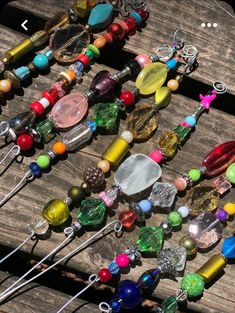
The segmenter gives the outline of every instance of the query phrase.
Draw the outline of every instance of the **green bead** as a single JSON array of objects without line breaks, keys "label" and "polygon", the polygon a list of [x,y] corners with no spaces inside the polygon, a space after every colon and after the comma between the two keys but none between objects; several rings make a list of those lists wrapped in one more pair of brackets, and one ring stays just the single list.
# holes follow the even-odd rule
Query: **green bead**
[{"label": "green bead", "polygon": [[185,274],[181,282],[181,289],[184,291],[186,291],[189,297],[197,297],[203,294],[205,283],[202,277],[196,273],[188,273],[186,274]]},{"label": "green bead", "polygon": [[57,226],[63,224],[69,217],[70,213],[68,205],[62,200],[58,199],[54,199],[50,201],[49,201],[44,208],[42,214],[45,219],[53,226]]},{"label": "green bead", "polygon": [[84,53],[92,60],[95,56],[94,52],[93,51],[89,49],[90,50],[88,50]]},{"label": "green bead", "polygon": [[191,182],[195,182],[194,183],[199,181],[201,176],[201,174],[200,170],[196,169],[191,169],[188,173],[189,178],[193,181]]},{"label": "green bead", "polygon": [[47,143],[52,140],[55,136],[55,125],[51,120],[47,119],[37,124],[34,131],[34,136],[36,141]]},{"label": "green bead", "polygon": [[183,126],[178,125],[174,130],[175,133],[178,134],[179,138],[180,136],[180,142],[183,142],[189,134],[191,132],[191,128]]},{"label": "green bead", "polygon": [[92,51],[93,52],[95,57],[97,58],[100,57],[100,52],[98,48],[94,45],[93,44],[89,44],[88,47],[88,49]]},{"label": "green bead", "polygon": [[234,184],[235,184],[235,163],[233,163],[227,168],[226,172],[226,176],[231,183]]},{"label": "green bead", "polygon": [[141,252],[146,252],[148,253],[157,252],[161,251],[163,243],[164,235],[164,230],[160,227],[142,227],[140,231],[139,237],[136,243]]},{"label": "green bead", "polygon": [[180,213],[179,212],[173,211],[174,212],[170,212],[168,215],[167,220],[169,224],[173,227],[177,227],[181,225],[183,220],[183,219]]},{"label": "green bead", "polygon": [[113,133],[117,128],[117,120],[119,112],[119,108],[117,104],[115,103],[99,103],[96,105],[96,109],[95,114],[93,117],[93,119],[96,123],[98,127],[101,127],[108,131],[108,132]]},{"label": "green bead", "polygon": [[36,161],[37,165],[42,169],[47,169],[50,165],[51,160],[49,156],[45,155],[42,155],[38,157]]},{"label": "green bead", "polygon": [[97,199],[90,199],[92,198],[84,200],[81,202],[81,207],[80,211],[77,216],[78,220],[84,225],[97,225],[101,224],[104,220],[106,211],[106,207],[105,203],[101,200]]},{"label": "green bead", "polygon": [[169,297],[162,303],[161,308],[162,309],[164,313],[176,313],[178,309],[177,301],[175,296],[173,295]]},{"label": "green bead", "polygon": [[68,197],[71,198],[74,203],[75,203],[79,202],[85,198],[85,192],[83,188],[76,186],[74,186],[70,188],[68,192]]}]

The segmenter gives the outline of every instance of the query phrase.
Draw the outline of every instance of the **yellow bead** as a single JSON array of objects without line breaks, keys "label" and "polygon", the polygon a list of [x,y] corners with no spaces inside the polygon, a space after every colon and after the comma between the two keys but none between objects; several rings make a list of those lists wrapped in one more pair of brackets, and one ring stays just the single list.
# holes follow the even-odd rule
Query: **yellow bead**
[{"label": "yellow bead", "polygon": [[172,158],[176,152],[179,144],[180,142],[180,137],[173,131],[165,131],[160,137],[157,142],[158,145],[164,153],[167,158]]},{"label": "yellow bead", "polygon": [[100,168],[103,173],[107,173],[110,169],[110,163],[106,160],[100,160],[102,161],[98,162],[98,164],[97,164],[99,168]]},{"label": "yellow bead", "polygon": [[224,210],[230,215],[235,215],[235,203],[228,203],[224,205]]},{"label": "yellow bead", "polygon": [[196,271],[196,273],[203,277],[203,278],[207,284],[208,283],[213,280],[213,278],[217,276],[226,266],[226,259],[221,255],[213,255],[200,269]]},{"label": "yellow bead", "polygon": [[169,88],[167,87],[160,87],[162,88],[158,89],[155,95],[155,103],[158,107],[158,109],[161,109],[167,106],[168,106],[171,101],[171,92]]},{"label": "yellow bead", "polygon": [[168,88],[172,91],[176,91],[179,87],[179,82],[176,80],[172,79],[170,80],[169,80],[167,84]]},{"label": "yellow bead", "polygon": [[21,58],[21,57],[30,52],[33,50],[34,50],[34,46],[30,39],[25,39],[22,41],[14,47],[9,50],[5,53],[5,57],[7,58],[8,62],[15,62]]},{"label": "yellow bead", "polygon": [[109,162],[111,165],[116,167],[121,161],[128,152],[129,150],[129,145],[126,140],[123,139],[118,137],[119,138],[114,139],[113,141],[105,151],[102,156],[102,160],[103,159]]},{"label": "yellow bead", "polygon": [[158,62],[147,65],[145,68],[144,67],[138,76],[136,80],[135,86],[139,89],[141,95],[148,95],[153,93],[157,91],[164,83],[167,77],[167,74],[168,70],[166,65],[162,63]]},{"label": "yellow bead", "polygon": [[70,213],[68,205],[62,200],[58,199],[54,199],[54,200],[49,201],[44,208],[42,214],[45,219],[53,226],[57,226],[63,224],[69,217]]},{"label": "yellow bead", "polygon": [[11,84],[9,80],[7,80],[3,79],[5,80],[0,80],[0,91],[4,93],[8,93],[11,89]]}]

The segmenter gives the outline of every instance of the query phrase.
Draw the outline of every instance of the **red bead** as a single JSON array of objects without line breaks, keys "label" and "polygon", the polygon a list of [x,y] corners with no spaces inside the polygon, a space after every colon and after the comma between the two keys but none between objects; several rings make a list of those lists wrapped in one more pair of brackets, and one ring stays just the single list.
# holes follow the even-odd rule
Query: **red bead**
[{"label": "red bead", "polygon": [[103,283],[107,283],[110,279],[111,281],[112,276],[111,271],[110,273],[109,269],[104,268],[102,269],[98,272],[98,277],[99,277],[101,282]]},{"label": "red bead", "polygon": [[108,33],[110,33],[112,35],[113,39],[117,40],[121,40],[123,39],[125,35],[125,31],[124,30],[121,26],[121,25],[117,23],[115,23],[111,24],[108,28]]},{"label": "red bead", "polygon": [[131,34],[135,32],[136,28],[136,22],[135,18],[131,17],[126,17],[125,20],[124,20],[128,27],[129,31],[128,33]]},{"label": "red bead", "polygon": [[141,9],[136,9],[135,12],[137,12],[141,17],[143,21],[146,20],[146,19],[148,15],[148,14],[145,10]]},{"label": "red bead", "polygon": [[32,103],[29,108],[35,112],[37,116],[40,116],[44,114],[45,110],[45,109],[42,104],[38,101],[36,101]]},{"label": "red bead", "polygon": [[31,136],[27,134],[22,134],[18,137],[17,142],[17,144],[20,148],[22,151],[26,151],[31,149],[33,145],[33,140],[32,136]]},{"label": "red bead", "polygon": [[127,229],[131,229],[133,226],[137,218],[136,214],[133,212],[129,210],[128,211],[124,211],[119,215],[119,219],[121,222],[123,227],[125,227]]},{"label": "red bead", "polygon": [[87,64],[88,66],[91,60],[86,54],[80,54],[76,59],[76,61],[78,61],[82,62],[86,67]]},{"label": "red bead", "polygon": [[42,91],[42,97],[46,98],[52,106],[53,105],[54,105],[58,97],[58,93],[56,89],[50,89],[48,93],[48,91]]},{"label": "red bead", "polygon": [[129,106],[134,104],[135,102],[135,94],[133,92],[129,91],[124,91],[120,94],[119,98],[125,106]]}]

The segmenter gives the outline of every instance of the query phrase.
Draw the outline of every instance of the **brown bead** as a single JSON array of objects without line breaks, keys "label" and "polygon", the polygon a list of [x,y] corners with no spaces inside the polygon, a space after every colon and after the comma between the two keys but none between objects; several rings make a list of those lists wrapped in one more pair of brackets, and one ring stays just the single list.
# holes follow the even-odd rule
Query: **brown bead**
[{"label": "brown bead", "polygon": [[124,30],[121,26],[121,25],[117,23],[115,23],[111,24],[108,28],[108,32],[112,35],[113,39],[117,40],[121,40],[123,39],[125,35],[125,31]]},{"label": "brown bead", "polygon": [[121,222],[123,227],[127,228],[125,229],[130,229],[132,228],[134,224],[137,219],[137,218],[136,214],[132,211],[128,210],[129,211],[124,211],[119,215],[119,219]]},{"label": "brown bead", "polygon": [[97,188],[103,185],[103,184],[105,180],[104,174],[102,172],[100,168],[93,166],[89,166],[89,167],[85,169],[84,176],[84,180],[90,188]]}]

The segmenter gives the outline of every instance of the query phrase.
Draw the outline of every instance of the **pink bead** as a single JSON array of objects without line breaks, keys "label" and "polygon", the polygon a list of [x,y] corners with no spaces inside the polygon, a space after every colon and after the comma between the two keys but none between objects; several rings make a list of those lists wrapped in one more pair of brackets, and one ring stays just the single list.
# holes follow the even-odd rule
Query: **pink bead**
[{"label": "pink bead", "polygon": [[119,20],[115,22],[118,24],[124,29],[124,30],[126,34],[129,30],[128,26],[123,20]]},{"label": "pink bead", "polygon": [[160,150],[156,150],[156,151],[151,152],[149,155],[150,158],[157,163],[160,163],[163,159],[163,155],[161,151]]},{"label": "pink bead", "polygon": [[100,194],[99,192],[99,197],[102,201],[103,200],[107,207],[112,207],[114,203],[114,201],[108,197],[107,196],[105,192],[101,192]]},{"label": "pink bead", "polygon": [[177,178],[174,182],[175,186],[176,187],[178,191],[184,191],[187,187],[187,183],[185,179],[181,177]]},{"label": "pink bead", "polygon": [[116,258],[116,260],[115,260],[117,264],[120,268],[123,268],[129,266],[130,261],[129,257],[125,254],[119,254]]},{"label": "pink bead", "polygon": [[149,56],[144,54],[139,54],[141,55],[138,55],[135,59],[139,64],[141,67],[142,68],[143,68],[148,65],[152,63],[152,62]]}]

